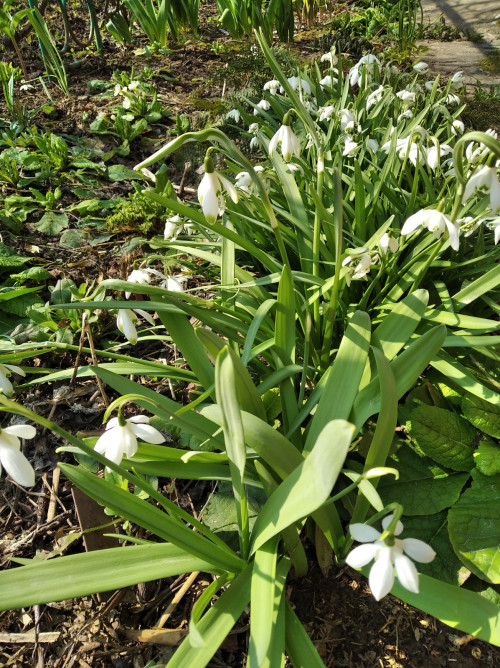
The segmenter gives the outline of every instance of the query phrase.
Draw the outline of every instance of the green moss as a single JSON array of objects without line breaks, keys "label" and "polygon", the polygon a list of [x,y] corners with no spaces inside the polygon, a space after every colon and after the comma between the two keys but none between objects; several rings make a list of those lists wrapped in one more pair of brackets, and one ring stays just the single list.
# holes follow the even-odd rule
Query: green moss
[{"label": "green moss", "polygon": [[146,234],[154,230],[159,231],[165,216],[165,212],[164,207],[149,199],[139,194],[134,194],[129,201],[122,202],[117,208],[115,213],[107,217],[106,222],[106,226],[109,231],[123,234],[132,232]]},{"label": "green moss", "polygon": [[193,94],[188,97],[188,104],[197,111],[205,111],[214,116],[224,114],[227,110],[227,102],[223,101],[222,98],[204,98],[198,97]]},{"label": "green moss", "polygon": [[500,98],[481,99],[469,100],[467,106],[462,114],[462,118],[467,127],[477,130],[484,131],[489,128],[500,132]]},{"label": "green moss", "polygon": [[480,61],[479,65],[483,71],[493,73],[500,73],[500,50],[497,50],[496,52]]}]

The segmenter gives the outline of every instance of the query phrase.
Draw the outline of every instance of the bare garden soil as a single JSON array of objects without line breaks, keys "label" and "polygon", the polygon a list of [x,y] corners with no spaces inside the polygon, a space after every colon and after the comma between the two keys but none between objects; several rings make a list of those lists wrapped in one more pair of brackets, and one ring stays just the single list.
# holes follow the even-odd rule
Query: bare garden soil
[{"label": "bare garden soil", "polygon": [[[208,576],[201,574],[185,588],[186,576],[147,583],[117,592],[0,613],[0,666],[67,668],[75,666],[98,668],[140,668],[164,665],[186,633],[191,607],[208,583]],[[389,596],[377,603],[370,593],[364,577],[348,568],[333,567],[325,574],[317,567],[312,546],[309,575],[290,581],[287,596],[308,631],[327,667],[394,668],[500,666],[500,649],[456,631]],[[216,112],[224,108],[223,93],[255,87],[266,74],[259,56],[252,49],[230,42],[214,23],[204,22],[201,37],[187,41],[167,54],[147,59],[133,54],[133,50],[106,41],[104,59],[90,53],[74,54],[79,64],[69,70],[70,98],[63,97],[54,86],[51,90],[54,110],[47,117],[42,110],[35,120],[40,129],[81,137],[87,135],[89,122],[111,103],[90,93],[86,82],[92,79],[110,80],[114,70],[141,71],[147,63],[154,71],[158,97],[173,114],[132,145],[130,157],[120,160],[131,168],[163,143],[177,113],[189,114],[194,125],[216,120]],[[14,567],[10,557],[43,558],[56,550],[66,554],[118,544],[102,535],[119,529],[119,524],[91,533],[67,546],[68,533],[111,523],[112,518],[73,491],[70,484],[55,473],[58,459],[73,460],[54,451],[63,443],[46,430],[25,448],[37,472],[36,486],[27,491],[4,477],[0,479],[0,563],[3,568]],[[20,237],[2,229],[3,242],[43,263],[54,279],[71,278],[78,284],[109,277],[126,278],[141,248],[123,255],[120,248],[130,232],[116,236],[106,244],[69,249],[36,231],[28,220]],[[74,432],[100,433],[104,405],[96,383],[87,380],[74,383],[44,384],[23,390],[18,401]],[[211,483],[160,479],[159,490],[191,512],[198,512],[213,489]],[[249,619],[246,613],[210,665],[222,667],[245,666]],[[500,128],[499,101],[485,114],[469,113],[464,116],[472,129]],[[168,165],[173,184],[196,185],[195,155],[190,172],[172,160]],[[76,359],[70,354],[54,356],[42,355],[33,364],[54,369],[72,368]],[[321,52],[316,38],[298,40],[292,58],[306,58]],[[133,354],[155,359],[174,355],[163,342],[152,343],[141,351],[134,348]],[[98,197],[126,196],[132,189],[128,182],[102,184]],[[34,41],[23,47],[31,76],[42,74]],[[48,102],[43,92],[26,95],[26,103],[32,108]],[[72,202],[70,189],[78,184],[64,183],[62,206]],[[167,608],[170,614],[162,630],[152,631]],[[158,392],[170,392],[166,382],[154,386]],[[203,283],[203,275],[190,280]],[[214,41],[224,47],[214,51]],[[170,605],[177,592],[177,605]],[[92,363],[84,357],[79,364]]]}]

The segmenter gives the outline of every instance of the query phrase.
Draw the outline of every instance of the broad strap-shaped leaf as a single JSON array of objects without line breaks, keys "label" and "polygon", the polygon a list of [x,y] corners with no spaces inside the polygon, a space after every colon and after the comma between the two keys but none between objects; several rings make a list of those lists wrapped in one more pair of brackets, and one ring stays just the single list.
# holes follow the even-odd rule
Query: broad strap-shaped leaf
[{"label": "broad strap-shaped leaf", "polygon": [[487,387],[477,380],[467,367],[456,360],[445,351],[441,350],[438,355],[431,360],[430,364],[447,378],[463,388],[466,391],[496,406],[500,406],[500,393]]},{"label": "broad strap-shaped leaf", "polygon": [[496,266],[455,294],[452,299],[456,309],[459,310],[477,299],[488,292],[498,289],[500,278],[500,265],[496,265]]},{"label": "broad strap-shaped leaf", "polygon": [[323,505],[328,498],[342,468],[354,431],[354,426],[344,420],[332,420],[323,429],[309,455],[279,486],[272,494],[262,509],[253,529],[251,550],[251,554],[283,529],[312,513]]},{"label": "broad strap-shaped leaf", "polygon": [[286,649],[294,668],[325,668],[325,666],[302,624],[298,618],[290,604],[286,601],[285,606],[285,617],[286,621],[285,640]]},{"label": "broad strap-shaped leaf", "polygon": [[390,308],[390,312],[383,316],[382,322],[375,329],[372,336],[372,345],[376,346],[382,350],[386,358],[390,361],[397,355],[404,346],[419,324],[427,306],[429,295],[427,291],[422,289],[418,289]]},{"label": "broad strap-shaped leaf", "polygon": [[367,313],[358,310],[350,320],[342,340],[315,413],[308,431],[305,447],[305,451],[310,451],[314,445],[319,434],[330,420],[348,418],[357,395],[360,381],[367,361],[371,335],[370,319]]},{"label": "broad strap-shaped leaf", "polygon": [[176,545],[167,543],[108,549],[91,552],[59,557],[46,561],[33,560],[32,564],[0,572],[0,586],[2,593],[0,600],[0,610],[5,610],[24,607],[72,598],[129,586],[139,583],[195,571],[215,572],[212,562],[194,556]]}]

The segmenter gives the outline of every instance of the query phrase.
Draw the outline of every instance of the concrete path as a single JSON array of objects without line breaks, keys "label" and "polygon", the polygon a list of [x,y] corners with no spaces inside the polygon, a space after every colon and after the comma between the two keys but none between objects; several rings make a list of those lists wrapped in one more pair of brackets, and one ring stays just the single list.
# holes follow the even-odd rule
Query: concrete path
[{"label": "concrete path", "polygon": [[[460,69],[465,73],[467,84],[477,84],[478,81],[487,86],[500,85],[500,0],[422,0],[424,16],[424,24],[436,22],[442,14],[447,25],[454,26],[462,30],[468,35],[469,39],[450,42],[443,42],[432,40],[420,40],[417,45],[423,45],[428,49],[420,54],[421,59],[427,62],[433,71],[449,76]],[[479,65],[480,62],[497,53],[497,72],[489,72]]]}]

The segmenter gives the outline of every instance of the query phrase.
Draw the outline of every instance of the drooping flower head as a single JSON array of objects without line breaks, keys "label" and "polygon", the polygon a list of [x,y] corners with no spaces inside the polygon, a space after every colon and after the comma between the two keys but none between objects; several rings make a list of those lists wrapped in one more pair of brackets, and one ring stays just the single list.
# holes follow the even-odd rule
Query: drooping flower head
[{"label": "drooping flower head", "polygon": [[35,474],[32,466],[20,450],[20,438],[29,439],[33,438],[36,434],[36,428],[30,425],[22,424],[24,425],[15,425],[0,429],[0,475],[2,474],[2,466],[14,481],[23,486],[33,486],[35,483]]},{"label": "drooping flower head", "polygon": [[446,230],[448,233],[451,247],[457,251],[459,247],[459,231],[457,227],[446,215],[435,209],[426,209],[419,211],[408,218],[401,229],[401,233],[403,236],[414,232],[421,227],[428,229],[436,238],[440,238]]},{"label": "drooping flower head", "polygon": [[[354,540],[363,543],[350,552],[346,559],[346,563],[350,566],[357,569],[367,565],[373,560],[374,562],[369,575],[369,585],[374,598],[378,601],[388,594],[394,585],[394,568],[401,586],[415,593],[419,592],[418,573],[412,559],[421,563],[430,563],[434,558],[436,553],[428,544],[418,539],[410,538],[402,539],[394,538],[403,532],[403,524],[398,520],[392,536],[382,541],[382,534],[373,527],[366,524],[356,523],[350,525],[350,533]],[[386,531],[394,518],[391,514],[382,520],[382,528]]]},{"label": "drooping flower head", "polygon": [[268,151],[271,158],[278,146],[281,145],[281,150],[284,160],[289,163],[293,156],[299,157],[301,149],[300,141],[294,133],[290,126],[290,112],[287,112],[284,117],[282,125],[272,138],[269,143]]},{"label": "drooping flower head", "polygon": [[137,335],[136,324],[141,317],[148,321],[152,325],[154,325],[154,318],[147,312],[141,309],[119,309],[117,316],[116,325],[118,329],[127,339],[134,346],[137,342]]},{"label": "drooping flower head", "polygon": [[155,428],[149,425],[150,418],[143,415],[138,415],[125,420],[120,412],[118,416],[108,421],[104,434],[99,438],[94,447],[95,451],[104,455],[115,464],[120,464],[124,456],[130,458],[134,456],[137,451],[138,445],[137,438],[147,443],[156,444],[164,443],[165,439],[161,433]]},{"label": "drooping flower head", "polygon": [[500,183],[493,155],[493,159],[489,160],[486,166],[477,171],[473,175],[468,181],[466,185],[463,197],[464,202],[477,190],[489,193],[490,201],[490,208],[494,214],[500,214]]},{"label": "drooping flower head", "polygon": [[215,171],[214,163],[208,152],[204,163],[205,173],[198,187],[198,198],[208,224],[214,224],[220,212],[224,212],[225,202],[222,191],[223,186],[235,204],[238,200],[238,194],[233,184],[222,175]]},{"label": "drooping flower head", "polygon": [[24,377],[25,373],[21,368],[15,365],[8,364],[4,364],[0,363],[0,391],[8,397],[14,393],[14,389],[12,384],[9,378],[12,373],[16,373]]},{"label": "drooping flower head", "polygon": [[367,54],[361,58],[355,66],[350,69],[349,74],[349,79],[351,87],[357,84],[361,81],[364,71],[367,83],[368,82],[372,81],[376,72],[379,73],[381,69],[381,64],[377,57],[372,54]]}]

